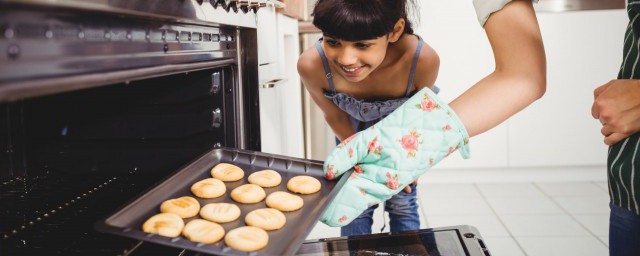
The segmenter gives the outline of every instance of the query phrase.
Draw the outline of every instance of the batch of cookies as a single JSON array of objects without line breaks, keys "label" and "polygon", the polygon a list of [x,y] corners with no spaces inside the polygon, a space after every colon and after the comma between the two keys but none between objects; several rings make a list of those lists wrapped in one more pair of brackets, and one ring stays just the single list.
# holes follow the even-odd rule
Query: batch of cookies
[{"label": "batch of cookies", "polygon": [[[199,202],[194,197],[186,196],[165,201],[160,206],[160,213],[153,216],[143,224],[143,232],[174,238],[181,235],[194,242],[210,244],[220,241],[224,237],[225,244],[234,249],[248,252],[261,250],[268,244],[269,238],[267,231],[277,230],[283,227],[287,221],[283,212],[289,212],[301,209],[304,204],[303,199],[297,195],[282,191],[275,191],[267,196],[264,189],[279,186],[282,180],[279,173],[272,170],[262,170],[251,174],[248,178],[249,184],[238,186],[230,192],[230,197],[236,202],[243,204],[254,204],[266,199],[267,208],[263,208],[251,211],[244,218],[246,225],[226,232],[220,224],[236,221],[241,216],[241,210],[236,204],[226,203],[214,203],[206,204],[201,208]],[[220,163],[210,170],[212,177],[199,181],[192,185],[191,192],[197,197],[205,199],[211,199],[223,196],[226,192],[226,186],[224,182],[231,182],[238,181],[244,178],[244,172],[240,167],[225,163]],[[301,175],[291,178],[287,183],[288,190],[294,193],[305,194],[313,194],[320,190],[321,185],[318,180],[310,176]],[[185,225],[183,219],[193,217],[199,214],[202,219],[195,219],[190,221]]]}]

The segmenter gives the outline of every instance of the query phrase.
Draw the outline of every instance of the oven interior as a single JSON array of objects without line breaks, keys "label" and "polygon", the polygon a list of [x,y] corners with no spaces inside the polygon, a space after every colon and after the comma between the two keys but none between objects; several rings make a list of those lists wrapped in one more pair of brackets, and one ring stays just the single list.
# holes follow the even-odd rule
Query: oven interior
[{"label": "oven interior", "polygon": [[[215,146],[236,147],[234,138],[235,122],[226,119],[234,117],[232,85],[234,84],[233,65],[116,84],[89,89],[29,99],[0,105],[0,145],[7,145],[0,161],[0,227],[3,255],[32,255],[119,254],[136,246],[136,241],[98,233],[93,230],[94,223],[179,168]],[[177,255],[179,250],[146,244],[136,250],[137,255],[145,255],[145,247],[154,255]]]}]

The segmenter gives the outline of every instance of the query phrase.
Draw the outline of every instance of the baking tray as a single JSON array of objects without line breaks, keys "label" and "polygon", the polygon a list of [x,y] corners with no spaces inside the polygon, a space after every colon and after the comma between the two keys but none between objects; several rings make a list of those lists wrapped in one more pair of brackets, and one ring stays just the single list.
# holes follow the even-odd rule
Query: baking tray
[{"label": "baking tray", "polygon": [[[324,178],[322,162],[318,161],[287,157],[259,152],[226,148],[215,148],[173,174],[166,179],[134,199],[118,210],[104,219],[95,224],[95,228],[99,231],[131,238],[204,253],[220,255],[291,255],[295,253],[313,228],[328,205],[348,178],[349,174],[343,175],[340,180],[329,181]],[[267,207],[265,201],[254,204],[243,204],[235,203],[230,197],[230,191],[241,185],[248,183],[247,179],[250,174],[265,169],[271,169],[281,174],[282,182],[278,187],[264,189],[267,195],[276,191],[287,191],[286,184],[289,179],[298,175],[308,175],[316,178],[321,182],[322,186],[319,192],[309,195],[300,195],[304,201],[304,207],[300,210],[284,213],[287,220],[286,225],[279,230],[269,231],[269,244],[263,249],[256,252],[244,252],[231,249],[224,244],[224,239],[214,244],[203,244],[190,241],[184,237],[170,238],[142,232],[142,225],[148,218],[160,212],[159,207],[163,201],[183,196],[191,196],[197,199],[202,206],[209,203],[216,203],[225,202],[237,204],[241,210],[241,215],[238,220],[229,223],[221,224],[227,232],[237,227],[245,226],[244,219],[245,215],[253,210]],[[190,190],[191,185],[200,180],[211,177],[210,170],[219,163],[228,163],[240,166],[246,173],[242,180],[234,182],[225,182],[227,189],[225,196],[213,199],[204,199],[195,197]],[[185,219],[185,224],[199,216]]]}]

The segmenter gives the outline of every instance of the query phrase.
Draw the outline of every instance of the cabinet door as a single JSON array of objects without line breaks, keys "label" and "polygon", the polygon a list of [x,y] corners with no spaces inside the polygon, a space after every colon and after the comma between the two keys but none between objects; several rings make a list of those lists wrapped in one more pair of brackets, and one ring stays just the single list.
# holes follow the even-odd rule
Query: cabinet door
[{"label": "cabinet door", "polygon": [[302,107],[302,85],[297,70],[297,60],[300,53],[298,29],[298,20],[281,14],[277,14],[279,54],[278,63],[281,78],[287,80],[281,86],[278,93],[282,100],[282,115],[283,150],[283,154],[290,156],[303,158],[305,156]]},{"label": "cabinet door", "polygon": [[257,14],[258,18],[257,30],[258,50],[258,61],[260,65],[277,62],[278,55],[277,50],[278,47],[276,15],[275,8],[271,5],[267,5],[266,7],[260,8]]}]

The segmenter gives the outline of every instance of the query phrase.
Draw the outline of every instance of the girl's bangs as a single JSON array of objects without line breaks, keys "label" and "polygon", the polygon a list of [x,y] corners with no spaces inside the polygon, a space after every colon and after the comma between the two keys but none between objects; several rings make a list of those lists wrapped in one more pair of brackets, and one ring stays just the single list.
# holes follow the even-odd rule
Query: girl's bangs
[{"label": "girl's bangs", "polygon": [[313,24],[317,27],[324,33],[337,39],[349,41],[357,41],[374,39],[388,34],[392,32],[395,21],[390,21],[384,20],[382,13],[375,10],[369,10],[357,13],[343,8],[335,8],[327,11],[314,13],[314,17]]}]

